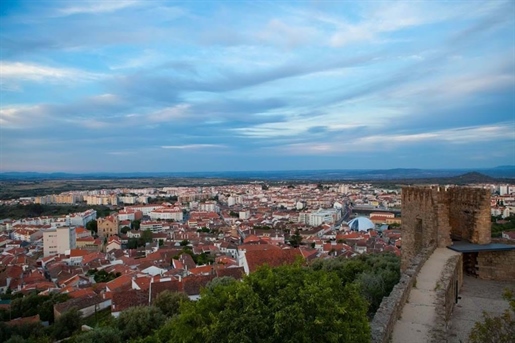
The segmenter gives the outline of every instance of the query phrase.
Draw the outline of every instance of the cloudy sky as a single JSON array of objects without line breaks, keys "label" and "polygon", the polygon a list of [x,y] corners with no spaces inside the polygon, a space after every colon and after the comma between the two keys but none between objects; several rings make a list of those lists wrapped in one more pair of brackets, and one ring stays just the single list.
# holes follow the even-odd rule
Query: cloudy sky
[{"label": "cloudy sky", "polygon": [[7,1],[0,4],[0,171],[124,172],[389,168],[405,167],[430,168],[488,167],[515,163],[515,1],[291,1],[54,1]]}]

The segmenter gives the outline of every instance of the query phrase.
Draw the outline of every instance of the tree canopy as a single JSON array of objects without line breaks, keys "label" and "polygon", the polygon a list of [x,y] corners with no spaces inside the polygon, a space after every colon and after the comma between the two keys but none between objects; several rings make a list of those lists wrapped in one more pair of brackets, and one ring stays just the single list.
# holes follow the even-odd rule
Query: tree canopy
[{"label": "tree canopy", "polygon": [[343,285],[337,274],[309,268],[297,264],[292,266],[283,266],[276,268],[263,267],[240,282],[235,281],[220,283],[203,291],[198,302],[184,303],[181,307],[181,314],[165,325],[163,330],[169,333],[168,342],[298,342],[368,342],[370,330],[366,314],[368,306],[359,293],[359,287],[354,284]]}]

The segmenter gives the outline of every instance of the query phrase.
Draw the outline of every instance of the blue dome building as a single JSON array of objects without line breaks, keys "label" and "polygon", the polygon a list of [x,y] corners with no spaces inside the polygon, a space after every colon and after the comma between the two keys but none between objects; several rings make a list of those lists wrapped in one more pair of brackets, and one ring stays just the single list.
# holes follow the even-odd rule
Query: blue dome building
[{"label": "blue dome building", "polygon": [[375,229],[375,224],[369,219],[365,217],[357,217],[348,222],[348,225],[351,231],[367,231],[370,229]]}]

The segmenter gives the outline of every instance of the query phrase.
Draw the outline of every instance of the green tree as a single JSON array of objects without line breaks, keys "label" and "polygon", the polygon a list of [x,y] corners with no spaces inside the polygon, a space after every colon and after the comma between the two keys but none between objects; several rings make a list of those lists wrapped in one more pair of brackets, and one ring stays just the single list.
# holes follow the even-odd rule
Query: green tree
[{"label": "green tree", "polygon": [[476,322],[469,336],[470,343],[513,343],[515,336],[515,298],[512,292],[506,289],[502,297],[509,302],[509,309],[505,310],[501,316],[494,317],[483,311],[483,322]]},{"label": "green tree", "polygon": [[154,306],[139,306],[130,308],[128,310],[121,312],[117,322],[118,329],[122,332],[121,336],[124,341],[128,340],[152,335],[153,331],[161,327],[166,320],[166,316],[161,311],[161,310]]},{"label": "green tree", "polygon": [[337,274],[305,268],[297,264],[292,266],[282,266],[274,269],[264,266],[240,282],[223,283],[204,289],[198,302],[184,303],[181,307],[181,314],[166,324],[158,334],[162,341],[173,342],[346,342],[370,342],[370,330],[366,314],[367,304],[359,294],[359,288],[353,284],[342,286]]},{"label": "green tree", "polygon": [[100,328],[96,328],[92,330],[78,336],[74,337],[73,343],[122,343],[121,332],[117,328],[109,327],[104,327]]},{"label": "green tree", "polygon": [[299,230],[296,230],[295,234],[290,237],[290,244],[294,247],[299,247],[302,241],[302,237],[299,232]]},{"label": "green tree", "polygon": [[127,226],[125,226],[121,228],[120,231],[122,234],[126,234],[129,230],[130,232],[130,228]]},{"label": "green tree", "polygon": [[140,228],[141,222],[140,220],[133,220],[131,223],[131,225],[132,229],[137,230],[141,229]]},{"label": "green tree", "polygon": [[152,242],[153,238],[152,231],[150,229],[147,229],[142,233],[141,237],[144,243],[148,243]]},{"label": "green tree", "polygon": [[98,230],[97,220],[90,220],[86,225],[86,229],[90,231],[95,234],[97,234]]},{"label": "green tree", "polygon": [[180,242],[180,246],[183,246],[184,247],[189,245],[191,243],[187,240],[184,240]]},{"label": "green tree", "polygon": [[53,335],[55,339],[60,340],[71,336],[80,329],[81,325],[81,314],[77,308],[72,308],[61,315],[55,322],[52,328],[53,330]]},{"label": "green tree", "polygon": [[167,290],[158,294],[158,295],[154,301],[153,306],[154,306],[161,310],[162,313],[168,317],[172,317],[179,314],[179,309],[182,302],[188,302],[189,300],[188,296],[184,293],[174,292]]}]

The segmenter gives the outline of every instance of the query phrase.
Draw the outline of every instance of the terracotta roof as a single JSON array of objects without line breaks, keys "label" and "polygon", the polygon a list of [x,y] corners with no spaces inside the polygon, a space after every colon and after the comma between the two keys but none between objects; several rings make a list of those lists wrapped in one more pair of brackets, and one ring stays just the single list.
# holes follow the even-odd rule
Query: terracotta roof
[{"label": "terracotta roof", "polygon": [[140,306],[144,306],[148,305],[149,295],[148,291],[136,290],[131,289],[118,292],[112,294],[112,299],[111,312],[119,312],[127,309],[131,307]]},{"label": "terracotta roof", "polygon": [[201,288],[205,287],[209,281],[210,282],[216,276],[212,275],[200,275],[198,276],[190,276],[183,278],[182,282],[183,284],[183,291],[187,294],[191,296],[194,295],[199,295],[200,293]]},{"label": "terracotta roof", "polygon": [[78,298],[73,298],[65,302],[54,305],[54,310],[61,314],[74,307],[76,307],[80,310],[96,304],[103,303],[101,302],[105,301],[101,296],[94,294],[96,295],[92,295]]},{"label": "terracotta roof", "polygon": [[260,266],[265,264],[271,267],[276,267],[285,264],[289,264],[294,263],[298,256],[302,257],[302,254],[298,248],[293,249],[258,251],[247,251],[245,255],[249,269],[249,272],[253,272]]},{"label": "terracotta roof", "polygon": [[216,276],[218,277],[222,277],[227,276],[232,277],[238,280],[242,279],[245,274],[244,268],[242,267],[231,267],[229,268],[222,268],[216,269]]},{"label": "terracotta roof", "polygon": [[34,323],[39,323],[40,321],[40,317],[38,313],[37,315],[29,317],[19,318],[14,319],[10,321],[6,322],[6,324],[11,326],[18,325],[22,325]]},{"label": "terracotta roof", "polygon": [[172,280],[170,281],[154,282],[150,284],[150,296],[151,302],[153,302],[157,296],[157,295],[166,290],[168,290],[174,292],[182,292],[183,290],[183,286],[181,281],[177,280]]},{"label": "terracotta roof", "polygon": [[111,292],[126,290],[130,289],[132,286],[132,275],[123,275],[107,283],[106,286]]}]

